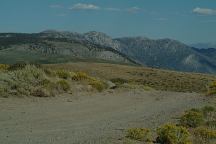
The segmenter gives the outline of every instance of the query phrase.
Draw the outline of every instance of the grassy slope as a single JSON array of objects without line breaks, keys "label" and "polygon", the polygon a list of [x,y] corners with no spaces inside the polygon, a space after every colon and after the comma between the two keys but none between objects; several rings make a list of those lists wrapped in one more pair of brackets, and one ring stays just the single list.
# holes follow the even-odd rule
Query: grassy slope
[{"label": "grassy slope", "polygon": [[98,63],[94,63],[76,62],[78,63],[60,64],[46,65],[46,67],[49,67],[55,69],[60,68],[69,69],[75,71],[83,71],[88,73],[94,76],[96,76],[111,80],[112,79],[117,78],[121,78],[129,81],[134,84],[139,84],[152,87],[153,88],[159,90],[177,91],[182,92],[206,92],[206,86],[214,80],[216,79],[216,76],[203,74],[193,73],[187,73],[171,71],[154,69],[150,68],[134,66],[118,65],[112,64]]}]

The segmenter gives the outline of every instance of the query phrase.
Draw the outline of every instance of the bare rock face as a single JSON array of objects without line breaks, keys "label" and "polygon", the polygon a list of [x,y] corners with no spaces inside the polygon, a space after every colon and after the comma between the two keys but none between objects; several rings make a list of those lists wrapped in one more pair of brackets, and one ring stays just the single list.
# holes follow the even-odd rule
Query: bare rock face
[{"label": "bare rock face", "polygon": [[92,31],[92,32],[85,33],[84,35],[85,39],[93,43],[101,45],[108,47],[111,47],[116,50],[120,47],[120,43],[116,40],[114,40],[109,36],[103,33],[99,32]]}]

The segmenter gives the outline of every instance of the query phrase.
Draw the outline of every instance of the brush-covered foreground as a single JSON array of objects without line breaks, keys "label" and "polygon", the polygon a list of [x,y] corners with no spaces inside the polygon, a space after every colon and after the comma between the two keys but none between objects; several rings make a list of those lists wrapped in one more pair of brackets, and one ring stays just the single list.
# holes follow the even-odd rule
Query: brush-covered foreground
[{"label": "brush-covered foreground", "polygon": [[23,64],[16,64],[11,66],[7,65],[0,65],[0,97],[18,96],[20,97],[25,96],[48,97],[59,95],[63,93],[71,93],[74,91],[71,89],[77,85],[81,85],[87,89],[92,91],[95,89],[101,92],[103,90],[107,87],[106,81],[96,78],[92,77],[87,74],[83,72],[75,72],[69,71],[62,69],[53,70],[45,68],[39,65]]},{"label": "brush-covered foreground", "polygon": [[[95,63],[70,63],[72,64],[44,65],[19,64],[13,65],[0,65],[0,137],[1,142],[9,144],[18,143],[27,144],[35,144],[39,143],[50,144],[48,143],[57,144],[61,143],[68,144],[86,144],[90,143],[99,144],[133,144],[150,143],[173,144],[214,144],[216,135],[216,123],[215,100],[214,96],[216,87],[215,82],[216,76],[191,73],[181,73],[170,71],[131,66]],[[45,99],[37,97],[49,97]],[[176,114],[179,117],[173,119]],[[1,97],[10,97],[6,99]],[[210,106],[204,106],[210,103]]]},{"label": "brush-covered foreground", "polygon": [[24,64],[20,64],[8,65],[0,64],[0,96],[4,97],[13,96],[27,96],[48,97],[58,95],[64,93],[72,93],[74,89],[76,91],[75,87],[81,86],[85,90],[95,89],[100,92],[108,88],[143,89],[147,91],[152,90],[172,91],[181,92],[193,92],[204,93],[208,95],[214,95],[216,87],[215,83],[216,77],[212,75],[208,75],[191,73],[183,73],[171,71],[161,70],[132,66],[96,63],[79,63],[48,65],[40,66],[42,65],[34,65]]},{"label": "brush-covered foreground", "polygon": [[131,139],[131,143],[136,144],[140,142],[156,143],[165,144],[215,144],[216,142],[216,111],[214,106],[206,106],[200,109],[191,109],[184,112],[177,123],[169,123],[159,126],[156,130],[152,130],[144,128],[132,128],[127,130],[126,134],[126,138]]}]

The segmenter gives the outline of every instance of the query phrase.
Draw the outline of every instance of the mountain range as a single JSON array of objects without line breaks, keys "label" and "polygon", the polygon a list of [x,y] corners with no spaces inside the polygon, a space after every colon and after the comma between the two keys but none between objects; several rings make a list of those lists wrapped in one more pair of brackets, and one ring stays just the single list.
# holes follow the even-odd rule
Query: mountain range
[{"label": "mountain range", "polygon": [[0,63],[14,63],[18,61],[28,61],[42,63],[53,63],[74,61],[78,61],[82,60],[87,61],[101,61],[115,63],[121,63],[139,65],[172,70],[192,72],[211,73],[216,73],[216,49],[198,49],[175,40],[169,39],[159,39],[155,40],[144,37],[131,37],[113,38],[103,33],[94,31],[82,34],[71,32],[62,32],[49,30],[38,33],[29,34],[19,33],[0,33]]},{"label": "mountain range", "polygon": [[201,49],[215,48],[216,48],[216,42],[211,42],[213,43],[198,43],[192,44],[189,46],[195,47]]}]

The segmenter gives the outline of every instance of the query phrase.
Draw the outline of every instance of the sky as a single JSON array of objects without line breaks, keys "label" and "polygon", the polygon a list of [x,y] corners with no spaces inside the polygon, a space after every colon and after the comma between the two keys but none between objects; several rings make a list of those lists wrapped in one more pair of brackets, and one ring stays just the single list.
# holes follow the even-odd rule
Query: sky
[{"label": "sky", "polygon": [[211,42],[216,42],[216,0],[0,0],[0,32],[14,32],[31,33],[40,32],[47,29],[77,32],[81,32],[82,33],[90,31],[96,31],[103,32],[115,38],[117,37],[132,36],[143,36],[155,39],[162,38],[169,38],[178,40],[188,44],[194,43]]}]

